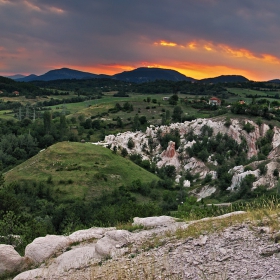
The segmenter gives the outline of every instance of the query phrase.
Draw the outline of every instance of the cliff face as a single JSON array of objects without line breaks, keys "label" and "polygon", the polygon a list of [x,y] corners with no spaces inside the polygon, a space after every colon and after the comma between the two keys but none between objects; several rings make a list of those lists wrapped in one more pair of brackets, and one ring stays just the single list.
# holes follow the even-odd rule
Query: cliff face
[{"label": "cliff face", "polygon": [[[110,145],[112,150],[115,145],[118,148],[126,148],[129,154],[137,153],[142,155],[142,159],[147,159],[156,163],[157,167],[161,168],[166,165],[174,165],[178,174],[184,172],[189,171],[193,175],[198,174],[200,179],[205,178],[207,174],[211,174],[213,179],[213,175],[214,169],[210,166],[218,166],[217,162],[209,156],[207,164],[195,157],[189,155],[187,151],[187,147],[192,147],[196,142],[196,140],[187,140],[190,133],[194,135],[200,135],[205,127],[211,128],[213,137],[219,133],[227,135],[239,144],[245,141],[247,148],[246,150],[247,158],[257,157],[260,148],[257,143],[265,137],[270,127],[266,124],[258,125],[252,121],[247,119],[241,121],[233,118],[230,125],[226,126],[224,121],[217,121],[209,119],[197,119],[193,121],[181,123],[173,123],[168,126],[161,126],[157,127],[153,126],[148,127],[145,132],[128,132],[106,136],[104,142],[98,144],[106,146]],[[254,188],[261,185],[265,185],[270,188],[276,186],[278,178],[273,175],[274,170],[278,168],[278,157],[280,157],[280,129],[277,127],[273,127],[273,138],[271,144],[271,150],[265,161],[267,171],[266,174],[260,174],[257,166],[262,162],[251,163],[250,166],[254,166],[254,170],[244,172],[244,167],[237,169],[232,168],[231,173],[233,175],[232,182],[226,187],[230,190],[235,190],[240,184],[242,180],[246,175],[253,174],[256,178],[254,184]],[[172,131],[178,131],[180,139],[180,145],[177,147],[174,141],[170,141],[166,149],[162,149],[160,144],[159,137],[172,133]],[[130,137],[134,142],[134,147],[130,149],[126,146]],[[253,128],[248,133],[244,128],[245,123]]]}]

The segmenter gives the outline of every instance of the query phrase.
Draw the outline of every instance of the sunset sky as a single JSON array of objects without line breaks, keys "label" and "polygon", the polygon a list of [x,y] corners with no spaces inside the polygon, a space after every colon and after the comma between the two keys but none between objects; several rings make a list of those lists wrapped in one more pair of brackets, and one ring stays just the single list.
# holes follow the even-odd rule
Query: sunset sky
[{"label": "sunset sky", "polygon": [[50,70],[65,67],[100,74],[112,74],[145,66],[167,68],[177,70],[187,76],[199,79],[226,74],[239,74],[253,80],[266,80],[280,78],[280,0],[236,0],[232,1],[222,0],[0,0],[0,75],[25,74],[42,74]]}]

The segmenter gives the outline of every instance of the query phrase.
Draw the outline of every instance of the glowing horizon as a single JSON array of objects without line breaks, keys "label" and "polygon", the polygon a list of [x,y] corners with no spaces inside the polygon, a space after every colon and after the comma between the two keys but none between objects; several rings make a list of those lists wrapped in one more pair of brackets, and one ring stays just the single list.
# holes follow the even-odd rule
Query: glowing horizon
[{"label": "glowing horizon", "polygon": [[106,74],[111,75],[144,66],[174,69],[187,76],[197,79],[226,75],[242,75],[251,80],[262,81],[280,78],[280,39],[277,35],[280,25],[279,17],[280,3],[273,1],[269,3],[251,0],[246,2],[239,0],[227,2],[221,0],[209,1],[193,1],[189,0],[173,2],[166,0],[142,1],[131,1],[125,0],[117,4],[107,0],[101,1],[83,1],[77,2],[64,0],[54,1],[32,0],[0,0],[0,29],[1,33],[0,50],[0,75],[29,74],[41,75],[51,70],[66,67],[97,74]]},{"label": "glowing horizon", "polygon": [[268,78],[266,79],[257,73],[251,73],[243,69],[232,68],[220,65],[201,65],[189,64],[187,69],[178,63],[179,64],[174,65],[170,65],[158,63],[145,64],[140,63],[136,66],[124,65],[112,65],[108,66],[108,65],[94,67],[88,66],[63,65],[55,66],[51,68],[45,72],[40,74],[32,73],[8,73],[3,76],[11,76],[19,74],[27,76],[33,74],[38,75],[42,75],[52,70],[64,68],[67,68],[90,73],[99,75],[102,74],[111,76],[125,71],[130,71],[141,67],[169,69],[177,71],[182,74],[188,77],[198,80],[206,78],[210,78],[219,76],[224,75],[238,75],[243,76],[248,79],[254,81],[266,81],[274,79],[277,79],[277,77]]}]

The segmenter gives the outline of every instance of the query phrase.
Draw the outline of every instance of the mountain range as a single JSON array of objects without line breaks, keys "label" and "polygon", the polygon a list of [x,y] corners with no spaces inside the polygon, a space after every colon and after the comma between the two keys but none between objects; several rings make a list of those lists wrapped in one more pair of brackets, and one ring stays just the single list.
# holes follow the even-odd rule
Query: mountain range
[{"label": "mountain range", "polygon": [[[214,83],[237,82],[244,82],[249,81],[246,77],[239,75],[223,75],[216,77],[203,79],[199,80],[186,76],[182,74],[177,71],[169,69],[157,68],[140,67],[130,71],[125,71],[111,76],[103,74],[95,74],[67,68],[64,68],[51,70],[46,73],[42,75],[38,75],[32,74],[28,76],[24,76],[19,74],[12,76],[7,77],[17,81],[23,82],[38,81],[48,81],[66,79],[82,79],[103,78],[107,78],[125,81],[128,82],[140,83],[149,82],[157,80],[184,81],[207,83]],[[275,79],[267,82],[280,83],[280,79]]]}]

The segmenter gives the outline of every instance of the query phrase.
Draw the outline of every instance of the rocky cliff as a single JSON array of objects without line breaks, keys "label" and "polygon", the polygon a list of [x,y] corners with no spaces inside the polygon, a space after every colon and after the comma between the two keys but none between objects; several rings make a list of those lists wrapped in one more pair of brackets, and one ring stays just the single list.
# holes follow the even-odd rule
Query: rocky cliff
[{"label": "rocky cliff", "polygon": [[[197,136],[201,135],[203,130],[206,128],[211,130],[211,137],[207,138],[215,137],[218,134],[227,135],[241,145],[247,144],[245,149],[247,158],[252,160],[249,165],[229,169],[228,172],[232,174],[232,182],[225,187],[229,190],[236,190],[245,176],[251,174],[255,176],[254,188],[263,185],[269,188],[275,187],[278,181],[278,176],[273,175],[274,170],[279,168],[280,144],[280,129],[277,127],[271,127],[266,124],[258,125],[251,120],[246,119],[241,121],[236,119],[230,119],[230,125],[226,125],[225,121],[221,120],[201,119],[197,119],[193,121],[181,123],[174,123],[168,126],[149,126],[145,132],[127,132],[106,136],[104,141],[97,144],[119,149],[126,148],[129,154],[140,154],[143,159],[147,159],[151,162],[155,162],[158,168],[168,165],[174,165],[178,174],[183,174],[187,171],[201,179],[205,178],[207,174],[211,175],[214,180],[216,177],[216,170],[218,165],[214,155],[210,155],[207,162],[201,160],[197,157],[191,156],[188,152],[188,148],[193,146],[198,140],[188,139],[190,134]],[[173,141],[169,142],[167,148],[163,150],[159,139],[166,135],[171,134],[175,131],[178,133],[180,138],[179,145]],[[269,144],[270,146],[268,155],[258,160],[258,156],[262,148],[262,139],[267,138],[268,130],[273,137]],[[215,186],[211,186],[212,191],[204,191],[196,193],[198,197],[205,197],[206,194],[212,194]],[[262,162],[266,165],[266,173],[262,175],[258,167]],[[129,149],[127,144],[130,137],[134,142],[134,147]],[[207,186],[203,185],[201,189],[209,189]],[[249,131],[244,128],[250,126]],[[231,151],[232,155],[236,151]],[[228,156],[225,152],[224,157]]]}]

